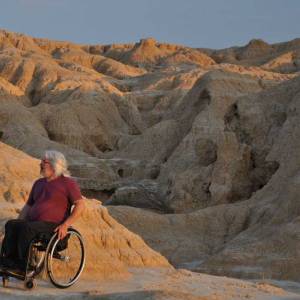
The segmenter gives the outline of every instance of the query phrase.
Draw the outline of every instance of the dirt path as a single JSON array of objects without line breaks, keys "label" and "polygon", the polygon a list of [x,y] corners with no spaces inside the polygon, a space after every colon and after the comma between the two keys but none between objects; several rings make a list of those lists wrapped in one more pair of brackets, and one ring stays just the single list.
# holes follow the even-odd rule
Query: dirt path
[{"label": "dirt path", "polygon": [[36,289],[30,291],[24,290],[22,282],[14,280],[11,280],[8,288],[0,288],[0,296],[1,300],[12,299],[54,299],[58,300],[63,299],[116,299],[120,300],[124,299],[161,299],[220,300],[256,299],[265,300],[300,300],[300,294],[292,293],[287,291],[272,284],[260,282],[253,282],[218,276],[196,273],[181,269],[176,271],[154,268],[136,268],[131,270],[132,276],[129,280],[118,281],[92,282],[80,281],[75,285],[65,290],[54,288],[48,281],[38,280]]}]

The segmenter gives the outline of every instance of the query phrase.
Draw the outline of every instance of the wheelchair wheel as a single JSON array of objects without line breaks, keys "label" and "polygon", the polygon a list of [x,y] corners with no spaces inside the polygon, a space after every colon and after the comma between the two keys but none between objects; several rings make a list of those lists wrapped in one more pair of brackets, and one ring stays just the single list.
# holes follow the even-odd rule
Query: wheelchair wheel
[{"label": "wheelchair wheel", "polygon": [[83,240],[81,234],[76,230],[70,227],[67,232],[67,236],[63,240],[59,240],[56,233],[49,243],[46,255],[46,265],[48,274],[51,281],[56,287],[62,288],[66,288],[74,284],[78,280],[80,275],[83,270],[85,262],[85,252]]}]

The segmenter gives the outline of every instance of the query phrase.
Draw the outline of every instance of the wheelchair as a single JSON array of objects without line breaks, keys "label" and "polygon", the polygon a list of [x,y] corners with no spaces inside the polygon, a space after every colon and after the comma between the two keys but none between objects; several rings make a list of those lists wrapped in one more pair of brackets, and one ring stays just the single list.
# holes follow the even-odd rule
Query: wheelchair
[{"label": "wheelchair", "polygon": [[4,270],[0,271],[0,275],[2,278],[3,287],[7,287],[10,276],[24,281],[24,287],[27,289],[31,289],[35,287],[35,277],[44,271],[45,271],[53,285],[59,288],[67,288],[74,284],[79,278],[84,268],[86,256],[83,239],[80,233],[75,229],[69,226],[66,237],[60,241],[58,238],[58,233],[53,233],[47,234],[43,233],[38,235],[31,242],[29,247],[26,271],[25,270],[25,275],[11,272],[8,270]]}]

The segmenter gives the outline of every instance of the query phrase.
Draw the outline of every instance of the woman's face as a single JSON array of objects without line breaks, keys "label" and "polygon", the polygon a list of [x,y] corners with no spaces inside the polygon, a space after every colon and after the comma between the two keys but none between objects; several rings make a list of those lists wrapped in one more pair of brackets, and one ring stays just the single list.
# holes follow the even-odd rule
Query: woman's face
[{"label": "woman's face", "polygon": [[40,167],[40,174],[45,177],[48,178],[54,175],[54,170],[48,159],[44,158],[41,160]]}]

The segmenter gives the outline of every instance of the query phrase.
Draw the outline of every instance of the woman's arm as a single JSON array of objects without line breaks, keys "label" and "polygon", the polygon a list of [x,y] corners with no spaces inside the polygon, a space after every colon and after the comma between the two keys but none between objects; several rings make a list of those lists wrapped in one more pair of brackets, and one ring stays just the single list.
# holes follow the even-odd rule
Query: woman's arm
[{"label": "woman's arm", "polygon": [[85,207],[85,200],[82,198],[81,198],[74,203],[74,207],[70,215],[62,224],[55,228],[54,232],[58,231],[58,237],[59,239],[63,239],[66,236],[68,227],[72,225],[81,215]]}]

